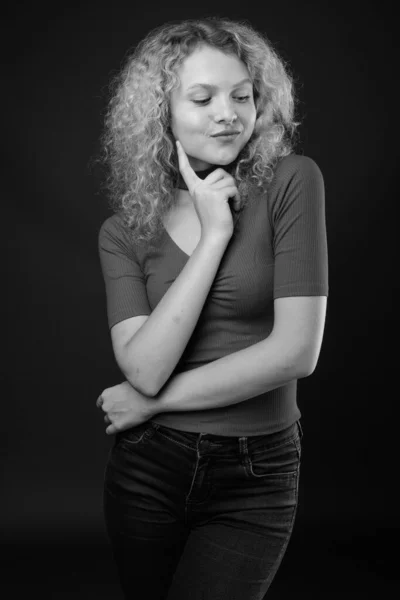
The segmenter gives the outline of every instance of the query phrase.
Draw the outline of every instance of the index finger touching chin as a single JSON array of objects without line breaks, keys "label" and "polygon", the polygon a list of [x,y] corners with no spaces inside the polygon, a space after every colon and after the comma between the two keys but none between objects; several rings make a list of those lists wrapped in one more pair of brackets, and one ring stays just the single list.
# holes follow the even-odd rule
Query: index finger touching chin
[{"label": "index finger touching chin", "polygon": [[181,143],[176,139],[177,152],[178,156],[179,168],[184,180],[188,187],[189,191],[193,189],[196,183],[198,183],[199,179],[195,172],[192,168],[190,164],[189,160]]}]

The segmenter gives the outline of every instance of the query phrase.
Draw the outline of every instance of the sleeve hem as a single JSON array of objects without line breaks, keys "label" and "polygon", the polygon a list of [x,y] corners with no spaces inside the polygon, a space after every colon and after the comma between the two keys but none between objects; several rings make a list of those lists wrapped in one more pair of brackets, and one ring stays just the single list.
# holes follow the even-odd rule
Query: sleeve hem
[{"label": "sleeve hem", "polygon": [[123,321],[127,319],[139,316],[150,316],[151,312],[149,313],[145,311],[140,311],[142,312],[139,312],[121,315],[116,315],[114,316],[109,318],[108,323],[109,329],[110,331],[112,327],[118,323]]},{"label": "sleeve hem", "polygon": [[318,284],[309,284],[300,288],[301,287],[295,286],[280,286],[274,289],[273,295],[274,299],[281,297],[294,296],[328,296],[329,288],[324,285]]}]

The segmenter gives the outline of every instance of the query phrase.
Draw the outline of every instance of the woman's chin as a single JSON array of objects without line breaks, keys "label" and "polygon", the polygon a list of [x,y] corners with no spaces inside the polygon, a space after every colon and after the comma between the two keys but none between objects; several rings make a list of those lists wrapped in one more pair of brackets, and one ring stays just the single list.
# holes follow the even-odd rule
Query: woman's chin
[{"label": "woman's chin", "polygon": [[237,157],[237,153],[235,153],[235,154],[228,157],[220,157],[215,163],[215,164],[222,165],[228,165],[233,162],[236,158]]},{"label": "woman's chin", "polygon": [[214,165],[223,166],[228,165],[234,161],[237,157],[239,153],[237,149],[222,149],[217,152],[211,152],[207,154],[207,156],[196,157],[190,156],[190,162],[192,167],[195,171],[206,170]]},{"label": "woman's chin", "polygon": [[237,157],[239,153],[236,149],[223,149],[223,150],[212,154],[205,160],[211,165],[228,165],[234,161]]}]

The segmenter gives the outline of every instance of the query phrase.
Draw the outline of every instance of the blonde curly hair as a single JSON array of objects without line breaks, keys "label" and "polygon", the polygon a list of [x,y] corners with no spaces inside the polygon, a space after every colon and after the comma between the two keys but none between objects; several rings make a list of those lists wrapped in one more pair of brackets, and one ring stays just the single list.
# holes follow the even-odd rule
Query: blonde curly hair
[{"label": "blonde curly hair", "polygon": [[128,57],[123,68],[111,83],[111,99],[108,104],[102,141],[102,159],[108,168],[107,187],[110,199],[110,207],[116,212],[121,212],[125,225],[131,230],[134,243],[149,242],[158,238],[164,228],[163,217],[174,204],[179,171],[175,139],[171,131],[170,94],[181,84],[177,72],[185,59],[201,45],[207,45],[238,57],[246,66],[252,80],[256,115],[255,127],[251,137],[234,161],[231,173],[235,180],[241,199],[241,209],[245,204],[253,186],[264,188],[272,179],[276,162],[293,151],[294,134],[299,123],[293,120],[295,101],[292,78],[284,61],[278,55],[265,35],[258,32],[246,22],[216,17],[169,22],[151,31]]}]

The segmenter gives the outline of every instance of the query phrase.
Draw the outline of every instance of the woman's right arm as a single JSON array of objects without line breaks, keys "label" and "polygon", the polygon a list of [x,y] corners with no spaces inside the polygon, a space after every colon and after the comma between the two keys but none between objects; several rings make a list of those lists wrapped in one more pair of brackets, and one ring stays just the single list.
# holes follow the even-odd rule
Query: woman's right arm
[{"label": "woman's right arm", "polygon": [[193,201],[201,226],[201,235],[199,243],[180,274],[144,322],[141,316],[138,330],[138,318],[132,319],[130,323],[117,324],[112,329],[113,348],[119,366],[127,379],[135,389],[149,396],[155,396],[167,381],[175,368],[193,332],[218,269],[221,260],[233,232],[233,220],[228,201],[233,198],[233,206],[237,205],[240,200],[234,179],[222,169],[216,169],[203,180],[195,174],[181,145],[177,143],[179,167]]},{"label": "woman's right arm", "polygon": [[221,237],[216,238],[200,239],[199,243],[179,275],[138,330],[135,326],[138,318],[128,319],[136,331],[130,336],[128,323],[124,321],[114,326],[111,331],[114,353],[119,366],[128,381],[135,389],[148,396],[155,396],[167,381],[175,368],[194,330],[229,240],[229,237]]}]

